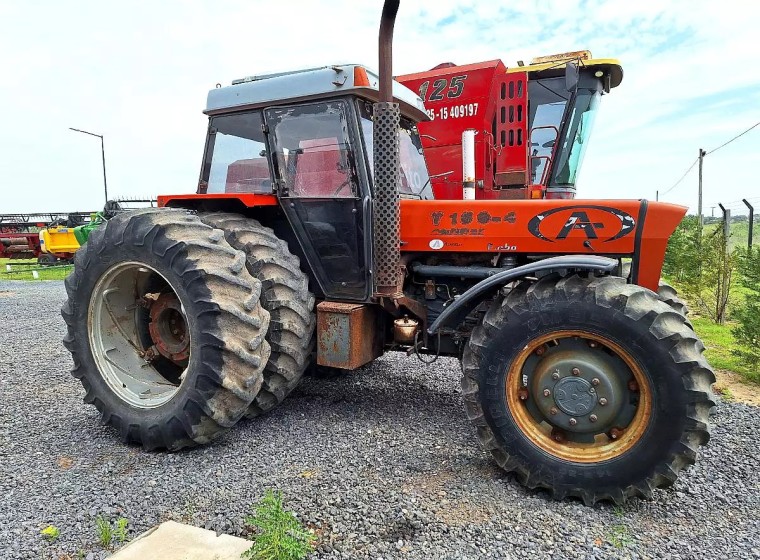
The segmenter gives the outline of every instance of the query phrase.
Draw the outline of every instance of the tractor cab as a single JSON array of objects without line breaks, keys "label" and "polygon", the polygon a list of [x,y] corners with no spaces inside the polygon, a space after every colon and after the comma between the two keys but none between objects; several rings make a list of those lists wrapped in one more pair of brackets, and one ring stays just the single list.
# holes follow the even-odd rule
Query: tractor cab
[{"label": "tractor cab", "polygon": [[[281,207],[289,225],[313,270],[322,293],[349,299],[365,300],[370,294],[371,223],[373,162],[373,126],[372,103],[378,99],[378,76],[363,66],[344,65],[323,67],[301,71],[249,77],[233,81],[232,86],[210,90],[205,112],[210,117],[205,151],[197,193],[208,199],[231,197],[250,201],[250,206],[258,206],[268,199]],[[416,123],[427,118],[422,102],[417,95],[398,83],[393,83],[393,94],[401,113],[399,136],[400,175],[399,198],[431,199],[433,195]]]},{"label": "tractor cab", "polygon": [[616,60],[606,59],[592,59],[589,51],[534,58],[529,66],[509,68],[506,72],[512,74],[528,72],[528,87],[529,173],[530,184],[544,186],[549,198],[574,198],[578,172],[586,150],[601,97],[622,82],[622,69]]},{"label": "tractor cab", "polygon": [[[206,113],[210,116],[208,136],[198,194],[242,193],[273,194],[294,198],[361,198],[369,194],[372,171],[372,102],[377,99],[377,76],[363,66],[348,65],[324,67],[294,72],[249,77],[233,81],[231,86],[217,88],[209,92]],[[432,196],[416,123],[427,118],[421,99],[399,84],[394,84],[394,95],[402,110],[400,153],[402,171],[400,196],[412,198],[428,198]]]}]

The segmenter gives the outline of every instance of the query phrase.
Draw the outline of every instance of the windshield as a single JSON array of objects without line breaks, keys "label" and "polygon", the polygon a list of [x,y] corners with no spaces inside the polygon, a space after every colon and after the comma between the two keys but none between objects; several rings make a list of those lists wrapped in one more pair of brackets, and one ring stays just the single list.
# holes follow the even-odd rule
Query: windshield
[{"label": "windshield", "polygon": [[531,184],[546,184],[545,177],[562,124],[564,113],[571,94],[565,90],[564,78],[550,78],[529,82],[529,119],[531,147]]},{"label": "windshield", "polygon": [[209,137],[200,180],[201,192],[214,193],[272,193],[272,184],[266,152],[265,138],[262,129],[262,117],[259,111],[214,117],[210,120]]},{"label": "windshield", "polygon": [[[423,153],[421,140],[414,124],[409,120],[402,118],[399,134],[399,143],[401,174],[401,183],[399,193],[402,198],[406,197],[427,199],[434,199]],[[360,101],[359,106],[361,117],[361,125],[367,153],[370,175],[373,175],[373,122],[371,118],[371,105]]]},{"label": "windshield", "polygon": [[597,111],[601,94],[598,90],[579,89],[576,95],[575,102],[554,167],[552,184],[567,185],[575,185],[580,167],[587,147],[590,134]]}]

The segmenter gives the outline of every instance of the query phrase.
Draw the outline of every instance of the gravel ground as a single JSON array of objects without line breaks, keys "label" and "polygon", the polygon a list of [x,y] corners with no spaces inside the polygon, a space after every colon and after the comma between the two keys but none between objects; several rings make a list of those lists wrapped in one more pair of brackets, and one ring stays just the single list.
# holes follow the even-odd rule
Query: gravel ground
[{"label": "gravel ground", "polygon": [[[60,343],[64,327],[58,311],[65,294],[61,282],[0,282],[0,558],[99,558],[107,555],[97,544],[95,517],[129,518],[131,537],[164,520],[172,519],[233,534],[242,534],[244,517],[266,488],[282,489],[287,506],[320,535],[321,543],[312,558],[715,558],[760,558],[760,434],[760,408],[728,403],[718,405],[712,439],[697,463],[669,491],[657,491],[652,501],[634,500],[621,509],[604,504],[589,509],[578,502],[553,502],[544,493],[525,491],[512,477],[502,474],[479,448],[460,404],[458,363],[445,359],[427,368],[404,356],[390,355],[357,372],[339,379],[309,379],[279,408],[262,419],[242,422],[213,446],[175,454],[149,453],[121,444],[113,431],[100,425],[94,408],[82,404],[82,387],[69,375],[70,359]],[[49,545],[38,532],[50,523],[61,529],[58,541]]]}]

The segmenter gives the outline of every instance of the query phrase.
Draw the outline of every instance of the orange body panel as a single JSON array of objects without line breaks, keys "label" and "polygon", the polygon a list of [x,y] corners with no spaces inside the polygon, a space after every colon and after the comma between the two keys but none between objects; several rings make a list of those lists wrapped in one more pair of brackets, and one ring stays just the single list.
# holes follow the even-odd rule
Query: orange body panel
[{"label": "orange body panel", "polygon": [[[639,263],[637,284],[656,291],[669,238],[687,211],[686,207],[667,203],[636,200],[562,200],[558,199],[524,200],[417,200],[401,199],[400,204],[400,239],[402,252],[520,254],[537,255],[592,254],[634,258]],[[183,206],[183,201],[212,200],[237,200],[250,207],[279,205],[278,197],[271,194],[239,193],[214,193],[203,195],[194,194],[158,196],[158,206]]]},{"label": "orange body panel", "polygon": [[193,201],[202,200],[238,200],[248,207],[265,206],[277,206],[279,203],[277,197],[272,194],[242,193],[224,193],[194,194],[166,195],[159,195],[157,198],[159,207],[169,206],[172,201],[178,201],[180,207],[183,200]]},{"label": "orange body panel", "polygon": [[403,252],[464,252],[532,254],[592,254],[625,256],[639,254],[639,284],[656,291],[668,239],[686,212],[686,207],[665,203],[630,200],[524,200],[506,201],[484,200],[467,201],[455,200],[401,200],[401,248]]}]

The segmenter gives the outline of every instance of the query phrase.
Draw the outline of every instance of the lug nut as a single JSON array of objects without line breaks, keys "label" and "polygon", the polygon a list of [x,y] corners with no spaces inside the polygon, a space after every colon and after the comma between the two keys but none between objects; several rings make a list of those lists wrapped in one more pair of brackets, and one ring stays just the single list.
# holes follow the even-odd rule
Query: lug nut
[{"label": "lug nut", "polygon": [[628,387],[629,391],[634,392],[638,392],[639,390],[639,386],[637,382],[633,379],[630,379],[628,383]]},{"label": "lug nut", "polygon": [[607,399],[605,398],[601,398],[599,399],[599,403],[601,406],[605,406],[607,403]]},{"label": "lug nut", "polygon": [[597,378],[593,378],[592,381],[592,385],[597,386],[600,384],[600,380]]},{"label": "lug nut", "polygon": [[569,423],[571,426],[575,426],[577,424],[577,420],[575,418],[571,418],[569,419]]},{"label": "lug nut", "polygon": [[589,347],[594,348],[596,348],[598,345],[598,343],[594,341],[588,341],[588,343]]},{"label": "lug nut", "polygon": [[596,415],[592,414],[589,418],[590,422],[595,422],[599,419],[598,418]]},{"label": "lug nut", "polygon": [[535,350],[535,354],[539,356],[543,355],[544,354],[546,350],[545,346],[542,345]]},{"label": "lug nut", "polygon": [[555,370],[552,374],[552,379],[554,380],[558,380],[560,377],[559,371],[557,370]]},{"label": "lug nut", "polygon": [[527,400],[529,396],[528,391],[526,388],[520,388],[518,392],[518,398],[523,401]]},{"label": "lug nut", "polygon": [[556,415],[558,413],[558,409],[556,407],[552,407],[550,410],[550,414],[552,415]]},{"label": "lug nut", "polygon": [[609,437],[614,440],[618,439],[623,433],[623,430],[622,430],[618,428],[612,428],[609,433]]},{"label": "lug nut", "polygon": [[571,372],[573,376],[577,376],[580,375],[580,369],[576,367],[574,368],[572,368]]},{"label": "lug nut", "polygon": [[543,391],[544,398],[545,397],[549,397],[551,393],[551,391],[547,388],[546,387]]}]

